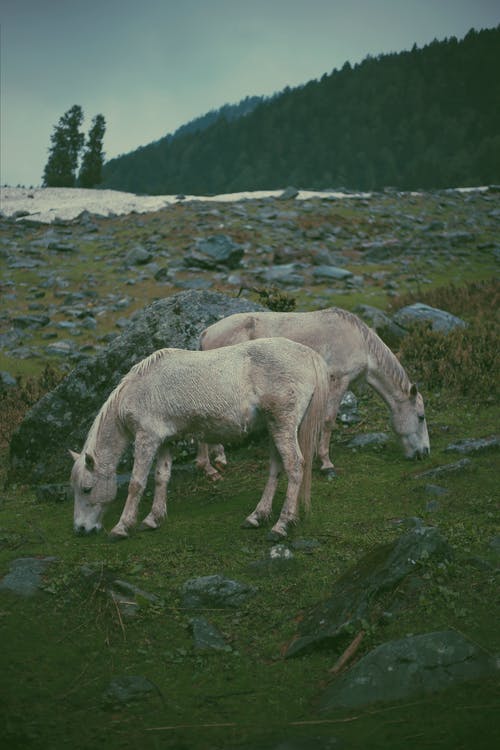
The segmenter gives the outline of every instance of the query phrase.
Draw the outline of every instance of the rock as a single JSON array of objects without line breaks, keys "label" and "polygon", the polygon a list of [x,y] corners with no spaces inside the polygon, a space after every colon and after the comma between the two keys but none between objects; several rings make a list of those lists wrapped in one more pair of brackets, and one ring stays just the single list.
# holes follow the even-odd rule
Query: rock
[{"label": "rock", "polygon": [[5,371],[0,371],[0,389],[3,388],[5,389],[17,386],[17,381],[9,372]]},{"label": "rock", "polygon": [[34,595],[41,589],[42,577],[47,567],[58,559],[55,557],[44,557],[38,558],[30,557],[28,558],[20,558],[11,562],[9,571],[0,582],[0,590],[7,590],[24,597],[29,597]]},{"label": "rock", "polygon": [[187,580],[182,589],[182,606],[189,609],[209,607],[214,608],[240,608],[249,598],[255,594],[255,588],[218,575],[211,575]]},{"label": "rock", "polygon": [[414,479],[431,478],[442,475],[459,471],[469,467],[471,463],[470,459],[464,458],[456,462],[440,466],[414,475]]},{"label": "rock", "polygon": [[155,595],[147,592],[126,581],[115,579],[110,585],[109,590],[109,594],[119,608],[121,613],[125,618],[130,619],[136,616],[141,606],[145,604],[154,604],[159,602],[159,598]]},{"label": "rock", "polygon": [[278,199],[283,201],[292,200],[296,198],[299,194],[299,190],[291,186],[289,186],[284,190],[278,198]]},{"label": "rock", "polygon": [[493,658],[483,650],[456,631],[440,631],[413,636],[382,644],[366,655],[345,674],[328,687],[321,699],[321,711],[326,712],[342,708],[356,708],[378,702],[390,702],[413,698],[426,693],[436,693],[458,684],[494,675],[498,670]]},{"label": "rock", "polygon": [[219,293],[187,291],[155,302],[132,316],[128,327],[96,355],[79,362],[72,372],[51,392],[34,405],[12,437],[10,451],[10,478],[21,477],[23,482],[46,483],[69,477],[71,462],[67,449],[80,450],[94,418],[111,391],[135,363],[162,347],[197,349],[199,335],[205,327],[232,313],[266,309],[260,305],[241,298],[232,298]]},{"label": "rock", "polygon": [[445,451],[450,452],[457,452],[463,454],[468,454],[473,453],[491,448],[498,448],[500,445],[500,436],[495,435],[486,438],[474,439],[465,439],[446,447]]},{"label": "rock", "polygon": [[342,398],[340,403],[337,415],[337,420],[344,424],[349,425],[357,423],[359,421],[358,408],[358,402],[355,394],[351,391],[347,391]]},{"label": "rock", "polygon": [[347,445],[348,448],[364,448],[368,446],[377,446],[382,447],[391,439],[387,433],[379,432],[375,433],[366,433],[355,436]]},{"label": "rock", "polygon": [[343,281],[353,277],[353,273],[346,269],[328,265],[320,265],[313,268],[313,277],[321,280],[325,280]]},{"label": "rock", "polygon": [[217,629],[203,617],[195,617],[190,620],[190,624],[192,629],[196,650],[232,651],[231,647],[226,643],[223,637]]},{"label": "rock", "polygon": [[381,616],[376,614],[376,598],[394,591],[400,582],[409,575],[415,573],[416,563],[420,560],[433,560],[438,561],[451,558],[452,550],[436,528],[419,526],[407,532],[390,544],[378,546],[366,555],[334,584],[332,594],[326,601],[319,604],[306,616],[300,625],[298,637],[288,646],[285,654],[287,658],[321,647],[332,647],[347,635],[360,630],[364,622]]},{"label": "rock", "polygon": [[72,499],[72,494],[69,485],[67,484],[45,484],[37,485],[35,489],[35,494],[37,502],[66,502]]},{"label": "rock", "polygon": [[430,324],[433,331],[448,333],[458,327],[466,327],[467,323],[460,318],[440,309],[432,307],[422,303],[415,303],[398,310],[391,319],[394,323],[407,331],[413,324],[426,322]]},{"label": "rock", "polygon": [[304,283],[304,279],[302,275],[296,272],[301,268],[298,264],[294,263],[277,265],[265,270],[260,274],[267,284],[279,284],[295,286],[302,286]]},{"label": "rock", "polygon": [[392,320],[388,315],[378,308],[364,304],[360,304],[354,310],[370,327],[374,329],[387,345],[391,347],[396,345],[406,334],[406,330]]},{"label": "rock", "polygon": [[150,251],[143,247],[138,245],[133,248],[126,254],[124,262],[126,266],[143,265],[148,263],[153,259],[153,255]]},{"label": "rock", "polygon": [[35,328],[39,328],[47,326],[50,322],[50,318],[46,315],[20,315],[11,319],[11,322],[14,327],[24,329]]},{"label": "rock", "polygon": [[184,259],[184,265],[195,268],[212,269],[225,268],[234,269],[239,266],[244,254],[244,247],[236,243],[229,237],[223,234],[218,234],[204,239],[198,240],[194,249],[185,254]]},{"label": "rock", "polygon": [[103,694],[103,702],[110,707],[120,707],[130,702],[142,699],[149,694],[158,690],[148,679],[140,675],[128,675],[115,677],[110,683]]}]

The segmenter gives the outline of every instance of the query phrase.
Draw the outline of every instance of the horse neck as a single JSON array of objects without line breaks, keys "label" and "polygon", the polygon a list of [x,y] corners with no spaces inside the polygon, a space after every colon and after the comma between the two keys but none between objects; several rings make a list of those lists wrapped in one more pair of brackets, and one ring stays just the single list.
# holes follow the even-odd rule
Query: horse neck
[{"label": "horse neck", "polygon": [[404,369],[395,355],[376,333],[371,330],[369,342],[367,339],[368,349],[368,364],[366,378],[367,382],[375,389],[392,411],[396,404],[405,398],[410,388],[410,381]]},{"label": "horse neck", "polygon": [[115,471],[119,461],[126,447],[128,440],[118,420],[117,415],[116,404],[108,399],[98,414],[90,430],[83,450],[92,453],[96,459],[100,468],[103,473],[111,473]]}]

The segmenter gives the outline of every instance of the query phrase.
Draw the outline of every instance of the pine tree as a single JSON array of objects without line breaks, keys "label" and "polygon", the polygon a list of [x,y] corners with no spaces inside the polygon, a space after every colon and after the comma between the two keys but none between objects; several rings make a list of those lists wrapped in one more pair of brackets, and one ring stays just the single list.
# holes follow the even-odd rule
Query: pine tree
[{"label": "pine tree", "polygon": [[83,120],[83,111],[79,105],[73,105],[60,119],[51,136],[51,146],[49,150],[49,157],[43,173],[43,187],[74,187],[76,182],[76,174],[79,157],[84,141],[84,135],[79,131]]},{"label": "pine tree", "polygon": [[91,128],[88,135],[85,152],[84,152],[78,180],[80,186],[86,188],[91,188],[101,183],[102,179],[102,169],[104,161],[104,156],[102,148],[104,135],[106,126],[105,119],[102,114],[98,114],[93,119]]}]

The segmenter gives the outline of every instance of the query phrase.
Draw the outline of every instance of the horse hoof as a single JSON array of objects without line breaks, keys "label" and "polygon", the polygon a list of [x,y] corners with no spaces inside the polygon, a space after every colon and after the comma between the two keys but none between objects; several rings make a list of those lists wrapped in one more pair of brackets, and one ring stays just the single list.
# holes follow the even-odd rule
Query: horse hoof
[{"label": "horse hoof", "polygon": [[279,542],[283,540],[287,535],[285,531],[279,531],[275,529],[271,529],[273,530],[269,531],[267,537],[268,541],[275,542]]},{"label": "horse hoof", "polygon": [[111,541],[121,541],[128,538],[129,536],[127,532],[121,529],[115,530],[117,529],[113,529],[109,534],[109,537]]},{"label": "horse hoof", "polygon": [[141,524],[139,528],[139,531],[152,531],[157,530],[158,526],[153,524],[153,523],[146,522],[146,520],[144,520]]},{"label": "horse hoof", "polygon": [[334,468],[327,468],[325,469],[321,469],[321,474],[327,478],[328,480],[332,480],[338,477],[338,476]]},{"label": "horse hoof", "polygon": [[244,522],[241,524],[241,528],[251,529],[255,529],[259,527],[259,522],[255,519],[246,518]]},{"label": "horse hoof", "polygon": [[212,473],[207,474],[207,478],[212,482],[217,482],[221,480],[222,480],[222,476],[219,472],[215,471]]}]

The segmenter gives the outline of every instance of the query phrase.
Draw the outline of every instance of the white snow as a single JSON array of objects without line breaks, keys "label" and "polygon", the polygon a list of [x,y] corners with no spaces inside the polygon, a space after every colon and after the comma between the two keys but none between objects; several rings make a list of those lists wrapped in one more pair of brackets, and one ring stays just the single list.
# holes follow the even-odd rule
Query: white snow
[{"label": "white snow", "polygon": [[[52,223],[55,219],[72,220],[85,210],[92,214],[103,216],[127,214],[133,212],[142,213],[160,210],[179,201],[178,197],[173,195],[155,196],[144,196],[113,190],[104,190],[57,188],[37,188],[31,189],[3,187],[0,190],[0,214],[9,217],[19,212],[28,212],[29,216],[24,216],[45,223]],[[198,201],[227,202],[268,197],[278,197],[284,192],[281,190],[224,194],[210,197],[186,195],[183,201]],[[299,191],[297,199],[302,200],[314,197],[327,198],[335,198],[360,197],[368,194],[349,194],[331,191],[325,192]]]}]

